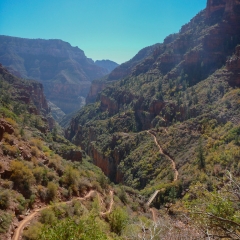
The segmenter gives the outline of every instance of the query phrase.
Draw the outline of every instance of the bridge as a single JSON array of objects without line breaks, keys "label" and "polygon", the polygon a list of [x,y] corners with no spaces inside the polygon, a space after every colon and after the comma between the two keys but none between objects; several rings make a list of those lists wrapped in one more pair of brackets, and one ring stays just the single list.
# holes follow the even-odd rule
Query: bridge
[{"label": "bridge", "polygon": [[148,201],[147,204],[149,207],[150,205],[155,198],[159,192],[161,190],[156,190],[151,196]]}]

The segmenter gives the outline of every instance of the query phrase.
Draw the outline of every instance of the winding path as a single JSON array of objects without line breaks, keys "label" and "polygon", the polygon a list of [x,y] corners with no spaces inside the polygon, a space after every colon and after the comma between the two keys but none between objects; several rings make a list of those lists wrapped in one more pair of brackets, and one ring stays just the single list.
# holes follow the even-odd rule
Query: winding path
[{"label": "winding path", "polygon": [[[157,141],[155,134],[151,132],[148,130],[147,132],[151,135],[153,136],[155,144],[158,146],[160,154],[162,154],[166,156],[166,157],[171,163],[172,168],[174,172],[174,180],[172,181],[177,181],[178,179],[178,175],[179,175],[177,170],[176,168],[176,164],[174,160],[168,155],[165,153],[164,152],[162,148],[158,142]],[[148,201],[147,204],[149,207],[150,205],[155,198],[159,192],[161,190],[156,190],[151,196]],[[155,210],[154,208],[150,208],[150,212],[152,213],[153,221],[155,222],[157,221],[156,216]],[[167,132],[166,128],[165,131]]]},{"label": "winding path", "polygon": [[174,180],[172,181],[176,181],[178,180],[178,176],[179,174],[176,168],[176,164],[175,162],[168,154],[164,153],[163,149],[162,148],[158,142],[157,141],[156,137],[153,133],[148,130],[147,132],[153,136],[155,143],[158,146],[159,150],[160,154],[161,154],[165,155],[167,159],[171,162],[172,168],[174,172]]},{"label": "winding path", "polygon": [[102,217],[103,216],[104,216],[108,214],[112,211],[112,207],[114,202],[113,199],[113,192],[111,189],[110,194],[111,198],[109,208],[106,212],[102,212],[100,213]]},{"label": "winding path", "polygon": [[[39,209],[35,209],[32,213],[22,220],[17,228],[14,233],[12,240],[19,240],[22,234],[23,229],[24,229],[29,222],[41,211],[48,208],[50,208],[53,206],[49,205],[51,206],[46,206]],[[59,205],[64,203],[67,204],[71,203],[74,200],[85,200],[91,196],[94,192],[98,192],[94,190],[90,190],[87,194],[86,196],[82,197],[78,197],[68,201],[64,202],[57,203],[56,205]],[[110,202],[109,208],[106,212],[102,212],[99,214],[103,215],[101,216],[109,214],[112,210],[113,202],[114,204],[113,197],[113,190],[110,190],[111,201]]]},{"label": "winding path", "polygon": [[150,212],[152,213],[153,220],[156,224],[157,221],[156,210],[155,208],[150,208]]}]

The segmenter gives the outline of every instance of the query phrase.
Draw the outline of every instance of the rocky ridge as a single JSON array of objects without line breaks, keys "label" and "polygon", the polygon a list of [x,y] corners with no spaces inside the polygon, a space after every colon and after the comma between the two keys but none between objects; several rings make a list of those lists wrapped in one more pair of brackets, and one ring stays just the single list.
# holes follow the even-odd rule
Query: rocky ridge
[{"label": "rocky ridge", "polygon": [[150,55],[153,51],[159,44],[155,44],[155,45],[150,46],[143,49],[138,52],[133,58],[126,62],[120,65],[114,69],[105,77],[101,79],[95,80],[91,83],[91,85],[90,90],[86,99],[86,103],[91,103],[95,101],[97,97],[98,94],[110,84],[115,81],[116,81],[126,76],[131,73],[133,68],[140,62],[145,58]]},{"label": "rocky ridge", "polygon": [[44,91],[48,100],[49,100],[59,107],[66,113],[69,113],[79,109],[81,105],[81,101],[80,97],[86,97],[92,80],[102,77],[108,73],[107,69],[97,66],[94,61],[86,57],[83,51],[77,47],[72,47],[69,43],[59,40],[28,39],[5,36],[0,36],[0,62],[12,72],[23,78],[39,80],[44,86]]}]

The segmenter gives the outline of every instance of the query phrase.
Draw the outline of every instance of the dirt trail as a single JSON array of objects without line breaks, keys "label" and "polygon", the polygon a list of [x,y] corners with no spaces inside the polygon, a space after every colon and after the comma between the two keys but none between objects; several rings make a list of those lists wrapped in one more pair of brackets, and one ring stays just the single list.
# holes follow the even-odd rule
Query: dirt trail
[{"label": "dirt trail", "polygon": [[[165,154],[162,148],[158,142],[157,141],[156,137],[152,132],[148,131],[147,131],[149,134],[153,136],[155,143],[158,146],[160,154],[162,154],[166,156],[167,158],[171,163],[172,168],[174,172],[174,180],[172,181],[177,181],[178,179],[178,171],[177,171],[175,162],[169,155]],[[149,199],[147,203],[147,204],[149,207],[151,203],[154,199],[160,190],[156,190]],[[150,211],[152,214],[153,221],[156,222],[157,220],[156,213],[154,208],[150,208]],[[165,131],[167,132],[166,128]]]},{"label": "dirt trail", "polygon": [[[48,208],[50,208],[53,206],[49,205],[51,206],[47,206],[37,209],[35,209],[34,212],[33,212],[21,221],[14,233],[12,240],[19,240],[21,239],[21,235],[23,230],[30,221],[41,211]],[[96,192],[95,190],[91,190],[83,197],[78,197],[71,200],[65,202],[61,202],[56,204],[57,205],[64,204],[62,203],[68,204],[75,200],[85,200],[91,196],[92,194]],[[113,192],[111,189],[110,193],[111,197],[111,200],[109,208],[106,212],[102,212],[99,214],[104,215],[105,215],[111,212],[113,204]]]},{"label": "dirt trail", "polygon": [[156,224],[157,221],[156,212],[155,210],[157,209],[153,208],[150,208],[150,212],[152,213],[153,220]]},{"label": "dirt trail", "polygon": [[111,189],[110,193],[111,199],[109,206],[109,208],[106,212],[102,212],[100,213],[102,217],[103,216],[109,214],[112,210],[113,202],[114,204],[113,196],[113,192]]},{"label": "dirt trail", "polygon": [[178,179],[178,175],[179,175],[177,170],[176,168],[176,164],[175,162],[169,155],[165,154],[162,148],[158,142],[157,141],[156,137],[152,132],[148,131],[147,132],[153,136],[155,143],[158,147],[159,148],[159,152],[167,157],[167,159],[171,162],[172,168],[174,172],[174,180],[172,181],[177,181]]}]

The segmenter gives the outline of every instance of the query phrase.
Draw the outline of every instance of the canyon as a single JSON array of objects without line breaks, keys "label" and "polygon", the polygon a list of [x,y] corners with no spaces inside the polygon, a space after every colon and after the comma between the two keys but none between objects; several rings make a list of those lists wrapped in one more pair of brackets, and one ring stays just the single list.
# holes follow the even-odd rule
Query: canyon
[{"label": "canyon", "polygon": [[[68,43],[60,40],[27,39],[0,35],[0,63],[7,68],[13,73],[19,77],[27,79],[33,79],[41,82],[44,87],[44,92],[48,100],[57,106],[66,114],[76,111],[84,104],[82,99],[87,97],[92,80],[100,78],[109,73],[109,69],[100,66],[94,63],[92,59],[86,57],[83,51],[77,47],[73,47]],[[109,61],[108,64],[116,66],[115,62]]]},{"label": "canyon", "polygon": [[[153,129],[158,132],[155,136],[160,144],[166,137],[170,142],[176,140],[167,137],[168,128],[179,128],[182,122],[185,131],[192,118],[195,133],[190,136],[195,140],[186,140],[191,146],[187,151],[190,155],[201,135],[200,128],[201,128],[200,119],[215,119],[220,124],[225,124],[229,121],[236,125],[239,114],[237,102],[230,98],[231,94],[235,96],[236,92],[232,92],[231,87],[239,87],[239,69],[240,17],[238,13],[239,1],[219,1],[209,0],[205,9],[197,14],[191,21],[182,27],[179,32],[166,37],[163,43],[157,44],[142,50],[131,60],[117,67],[106,77],[93,82],[87,100],[92,103],[88,105],[74,117],[66,131],[66,137],[81,147],[93,158],[95,162],[113,182],[122,182],[136,188],[133,176],[137,177],[136,169],[130,168],[144,160],[142,155],[137,158],[132,156],[138,146],[146,143],[142,140],[133,146],[134,140],[130,143],[126,142],[124,146],[121,142],[125,134],[133,138],[140,138],[142,131]],[[184,167],[186,161],[180,145],[177,145],[178,153],[171,148],[168,144],[163,144],[163,151],[170,155],[177,157],[177,165]],[[232,108],[223,112],[220,105],[229,101]],[[144,176],[140,177],[141,188],[147,184]],[[119,140],[115,142],[111,136],[114,134],[118,135]],[[229,97],[221,99],[222,95],[229,93]],[[142,170],[146,175],[147,170],[142,165]],[[151,169],[148,174],[156,176]],[[165,168],[164,163],[158,170]],[[208,109],[215,109],[214,114]],[[207,109],[205,105],[212,106]]]}]

